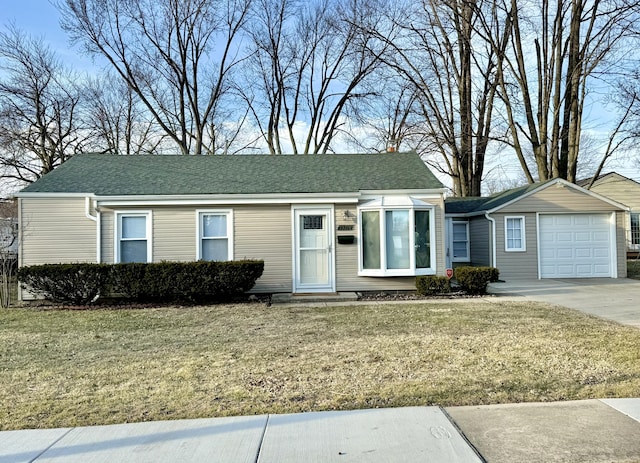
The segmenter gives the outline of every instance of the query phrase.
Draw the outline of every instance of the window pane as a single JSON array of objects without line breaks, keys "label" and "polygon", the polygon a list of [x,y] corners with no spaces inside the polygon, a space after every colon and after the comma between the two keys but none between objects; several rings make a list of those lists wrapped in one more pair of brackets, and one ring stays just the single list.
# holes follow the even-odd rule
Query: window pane
[{"label": "window pane", "polygon": [[121,238],[127,239],[146,238],[146,216],[121,216],[121,223],[122,230]]},{"label": "window pane", "polygon": [[202,222],[203,226],[202,235],[204,237],[227,237],[227,215],[211,215],[207,214],[202,216]]},{"label": "window pane", "polygon": [[631,215],[631,243],[634,245],[640,245],[640,214],[635,213]]},{"label": "window pane", "polygon": [[468,259],[468,250],[467,246],[468,242],[468,230],[466,222],[453,222],[452,225],[452,243],[453,257],[459,259]]},{"label": "window pane", "polygon": [[228,239],[202,239],[202,259],[212,261],[224,261],[228,260]]},{"label": "window pane", "polygon": [[409,249],[409,210],[394,210],[392,211],[386,211],[386,242],[387,264],[387,269],[405,269],[409,268],[409,262],[410,258]]},{"label": "window pane", "polygon": [[147,240],[130,240],[128,241],[120,241],[120,262],[124,263],[133,262],[147,263]]},{"label": "window pane", "polygon": [[459,223],[453,222],[453,241],[467,241],[467,227],[466,223]]},{"label": "window pane", "polygon": [[430,236],[429,225],[430,211],[415,211],[415,250],[416,268],[428,268],[431,266],[430,257]]},{"label": "window pane", "polygon": [[507,221],[506,235],[507,239],[507,249],[522,249],[522,219],[518,218],[508,218]]},{"label": "window pane", "polygon": [[377,211],[364,211],[362,214],[362,235],[363,269],[381,269],[380,244],[380,213]]},{"label": "window pane", "polygon": [[468,258],[466,242],[453,242],[453,257],[456,258]]}]

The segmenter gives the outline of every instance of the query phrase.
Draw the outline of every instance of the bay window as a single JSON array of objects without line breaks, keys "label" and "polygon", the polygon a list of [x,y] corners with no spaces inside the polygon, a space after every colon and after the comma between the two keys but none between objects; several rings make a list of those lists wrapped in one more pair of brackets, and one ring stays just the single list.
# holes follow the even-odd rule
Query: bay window
[{"label": "bay window", "polygon": [[[434,207],[424,202],[408,198],[404,201],[391,201],[391,205],[385,205],[383,199],[366,204],[359,209],[360,236],[359,255],[360,265],[359,274],[365,276],[405,276],[435,273],[435,249],[431,246],[435,239],[434,214]],[[409,202],[411,204],[405,205],[396,203]]]}]

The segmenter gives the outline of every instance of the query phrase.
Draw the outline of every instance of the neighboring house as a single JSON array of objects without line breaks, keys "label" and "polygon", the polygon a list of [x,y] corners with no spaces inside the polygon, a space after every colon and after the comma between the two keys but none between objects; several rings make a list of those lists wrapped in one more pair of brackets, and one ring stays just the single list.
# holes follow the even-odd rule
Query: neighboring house
[{"label": "neighboring house", "polygon": [[[640,183],[614,172],[599,176],[589,190],[610,198],[631,208],[626,214],[625,225],[627,249],[635,253],[640,250]],[[590,183],[592,179],[586,179],[578,182],[579,185],[586,188]]]},{"label": "neighboring house", "polygon": [[98,262],[102,263],[253,259],[263,259],[266,266],[253,291],[306,293],[350,291],[415,289],[415,275],[445,274],[444,221],[444,188],[416,153],[371,154],[192,156],[159,156],[78,155],[18,193],[20,228],[20,265],[71,262]]},{"label": "neighboring house", "polygon": [[12,200],[0,200],[0,259],[7,259],[14,260],[17,258],[18,248],[18,231],[17,208],[16,202]]},{"label": "neighboring house", "polygon": [[515,188],[489,197],[473,198],[447,198],[446,203],[447,265],[485,265],[498,267],[501,279],[573,278],[594,277],[626,277],[625,215],[628,208],[613,200],[560,179]]}]

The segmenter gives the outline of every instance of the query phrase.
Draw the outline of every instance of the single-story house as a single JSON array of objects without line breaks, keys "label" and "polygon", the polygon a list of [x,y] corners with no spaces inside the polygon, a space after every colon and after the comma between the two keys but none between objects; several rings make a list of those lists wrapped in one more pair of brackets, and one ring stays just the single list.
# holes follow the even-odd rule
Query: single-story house
[{"label": "single-story house", "polygon": [[594,277],[626,277],[626,256],[625,219],[628,207],[600,194],[560,179],[524,186],[486,197],[462,198],[446,198],[447,265],[485,265],[498,267],[501,279],[575,278]]},{"label": "single-story house", "polygon": [[[612,199],[629,207],[625,220],[625,227],[627,250],[634,253],[640,251],[640,183],[617,173],[612,172],[598,176],[589,190]],[[591,183],[591,179],[585,179],[576,183],[581,186],[586,188]]]},{"label": "single-story house", "polygon": [[415,289],[415,275],[445,274],[444,188],[416,153],[370,154],[191,156],[135,156],[92,154],[79,154],[17,193],[20,228],[20,266],[49,263],[95,262],[100,263],[254,259],[264,259],[264,272],[252,291],[302,293]]}]

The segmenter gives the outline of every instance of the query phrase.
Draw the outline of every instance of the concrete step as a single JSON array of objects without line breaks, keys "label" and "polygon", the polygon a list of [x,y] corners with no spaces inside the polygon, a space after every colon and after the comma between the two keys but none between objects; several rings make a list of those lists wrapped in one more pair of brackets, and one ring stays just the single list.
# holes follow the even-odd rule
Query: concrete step
[{"label": "concrete step", "polygon": [[359,296],[354,292],[339,292],[337,293],[276,293],[272,295],[271,300],[271,304],[307,303],[341,302],[357,301]]}]

